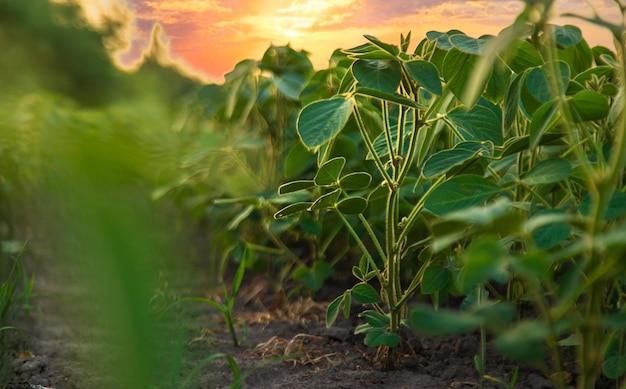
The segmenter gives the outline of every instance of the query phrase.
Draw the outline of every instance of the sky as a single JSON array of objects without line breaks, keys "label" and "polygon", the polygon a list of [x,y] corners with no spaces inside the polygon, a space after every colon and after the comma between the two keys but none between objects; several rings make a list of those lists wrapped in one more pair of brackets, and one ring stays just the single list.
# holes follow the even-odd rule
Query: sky
[{"label": "sky", "polygon": [[[399,44],[400,34],[411,31],[414,46],[431,30],[442,31],[457,29],[473,37],[488,34],[497,35],[500,30],[512,23],[523,7],[522,0],[81,0],[90,18],[96,23],[103,14],[120,21],[124,28],[124,39],[116,54],[120,62],[128,66],[139,60],[149,44],[154,25],[160,24],[160,40],[169,52],[169,57],[183,67],[207,81],[221,82],[224,74],[231,70],[242,59],[260,59],[270,44],[281,45],[290,44],[293,49],[308,51],[315,69],[327,68],[329,56],[335,48],[350,48],[366,42],[362,35],[373,35],[388,43]],[[592,45],[600,44],[613,48],[609,33],[574,19],[557,17],[564,12],[573,12],[591,16],[589,4],[593,5],[599,14],[616,21],[619,11],[612,0],[557,0],[554,23],[579,25],[583,30],[585,39]]]}]

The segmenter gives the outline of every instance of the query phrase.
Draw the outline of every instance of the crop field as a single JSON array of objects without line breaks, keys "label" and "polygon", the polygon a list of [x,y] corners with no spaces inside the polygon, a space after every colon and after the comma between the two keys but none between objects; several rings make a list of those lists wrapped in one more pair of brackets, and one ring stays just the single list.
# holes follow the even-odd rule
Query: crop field
[{"label": "crop field", "polygon": [[590,46],[576,24],[556,25],[550,21],[554,0],[527,0],[514,22],[497,35],[468,36],[461,30],[431,31],[422,37],[399,31],[397,42],[384,42],[365,31],[361,46],[335,49],[325,69],[314,69],[306,52],[272,44],[259,59],[242,59],[221,83],[207,84],[160,60],[157,51],[147,52],[135,70],[121,70],[108,53],[119,37],[114,23],[102,29],[89,28],[74,2],[0,0],[0,243],[0,388],[355,388],[626,388],[626,2],[613,0],[620,23],[592,16],[569,15],[573,20],[600,25],[614,41],[614,47]]}]

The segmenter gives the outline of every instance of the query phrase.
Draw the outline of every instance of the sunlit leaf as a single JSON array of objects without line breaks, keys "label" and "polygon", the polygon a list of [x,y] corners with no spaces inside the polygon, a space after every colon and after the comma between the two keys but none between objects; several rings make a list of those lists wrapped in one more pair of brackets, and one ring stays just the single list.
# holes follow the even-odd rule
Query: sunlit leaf
[{"label": "sunlit leaf", "polygon": [[414,60],[403,63],[411,76],[415,80],[428,91],[436,95],[442,95],[442,87],[439,73],[436,67],[430,62],[422,60]]},{"label": "sunlit leaf", "polygon": [[567,25],[563,26],[553,26],[554,30],[554,35],[557,45],[561,48],[566,48],[572,46],[576,44],[582,40],[582,34],[581,29],[577,27],[572,25]]},{"label": "sunlit leaf", "polygon": [[352,65],[352,71],[355,77],[363,87],[369,88],[388,93],[395,93],[399,86],[402,76],[400,65],[396,60],[369,60],[359,59]]},{"label": "sunlit leaf", "polygon": [[299,115],[297,123],[297,130],[301,140],[309,148],[313,148],[325,144],[337,135],[343,128],[347,122],[352,112],[352,100],[341,97],[335,97],[330,99],[318,101],[312,103],[303,108]]}]

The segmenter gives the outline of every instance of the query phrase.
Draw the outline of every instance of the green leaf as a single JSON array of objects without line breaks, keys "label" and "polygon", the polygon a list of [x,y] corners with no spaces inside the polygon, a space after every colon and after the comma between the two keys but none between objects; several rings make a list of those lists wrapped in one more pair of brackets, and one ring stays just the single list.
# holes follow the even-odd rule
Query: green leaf
[{"label": "green leaf", "polygon": [[364,342],[368,347],[377,347],[382,346],[395,347],[401,342],[401,338],[399,334],[386,331],[382,328],[377,327],[373,327],[365,332],[366,336]]},{"label": "green leaf", "polygon": [[400,52],[398,47],[394,45],[388,44],[381,41],[377,38],[373,36],[369,35],[364,35],[365,38],[371,42],[371,43],[387,52],[392,55],[395,56],[399,55]]},{"label": "green leaf", "polygon": [[351,197],[343,199],[336,204],[336,209],[343,214],[350,215],[360,214],[360,213],[364,212],[368,205],[367,199],[360,197]]},{"label": "green leaf", "polygon": [[[616,219],[626,214],[626,194],[617,190],[614,190],[610,199],[606,210],[604,216],[604,220],[607,221]],[[579,211],[584,215],[589,215],[589,212],[591,204],[591,198],[588,193],[583,199],[579,207]]]},{"label": "green leaf", "polygon": [[[478,56],[465,53],[456,48],[452,48],[446,55],[443,64],[443,77],[449,88],[460,101],[466,106],[471,107],[477,102],[480,97],[481,93],[467,93],[467,87],[474,73],[474,69],[479,59]],[[488,81],[489,77],[485,77],[481,85],[476,86],[477,90],[483,91]]]},{"label": "green leaf", "polygon": [[619,312],[613,314],[607,315],[601,318],[601,323],[603,327],[611,330],[620,331],[626,331],[626,312]]},{"label": "green leaf", "polygon": [[443,150],[432,155],[425,163],[421,174],[426,178],[430,178],[438,176],[447,172],[454,167],[462,165],[473,158],[481,152],[485,152],[489,155],[488,148],[481,142],[459,142],[452,150]]},{"label": "green leaf", "polygon": [[484,54],[487,43],[489,38],[482,38],[478,39],[472,38],[462,34],[449,36],[449,40],[456,48],[465,53],[474,55],[479,56]]},{"label": "green leaf", "polygon": [[315,186],[314,180],[295,180],[297,181],[292,181],[281,185],[278,189],[278,193],[282,195],[295,192],[297,191],[304,190],[311,188]]},{"label": "green leaf", "polygon": [[554,35],[557,45],[561,48],[566,48],[575,45],[583,39],[581,30],[577,27],[572,25],[567,25],[563,26],[553,26],[554,30]]},{"label": "green leaf", "polygon": [[464,266],[461,272],[460,279],[461,290],[468,291],[480,284],[484,283],[490,280],[506,281],[506,269],[507,259],[506,251],[494,238],[488,237],[481,237],[471,242],[463,257]]},{"label": "green leaf", "polygon": [[529,42],[525,40],[516,40],[512,45],[510,52],[514,53],[511,58],[507,61],[512,70],[518,74],[522,74],[525,70],[543,65],[544,61],[541,55],[535,47]]},{"label": "green leaf", "polygon": [[[548,102],[556,97],[552,90],[552,83],[556,81],[562,91],[566,89],[570,78],[570,69],[568,64],[562,61],[558,61],[555,63],[553,62],[544,64],[542,67],[531,69],[526,78],[526,88],[537,101],[542,104]],[[553,67],[558,72],[556,80],[554,81]]]},{"label": "green leaf", "polygon": [[[556,246],[562,241],[568,237],[571,231],[571,227],[562,221],[562,216],[567,215],[565,211],[558,209],[546,209],[537,212],[529,221],[529,223],[537,221],[532,219],[537,218],[542,218],[547,219],[539,227],[533,230],[532,235],[533,240],[537,246],[541,249],[547,250]],[[550,219],[554,219],[551,222]]]},{"label": "green leaf", "polygon": [[357,316],[365,318],[367,323],[372,327],[379,327],[384,328],[390,324],[390,320],[389,316],[381,313],[375,310],[367,310],[362,312]]},{"label": "green leaf", "polygon": [[274,214],[274,218],[277,219],[283,218],[300,212],[308,209],[312,206],[313,202],[298,202],[300,203],[295,203],[287,206],[283,208]]},{"label": "green leaf", "polygon": [[396,60],[368,60],[360,59],[352,64],[352,71],[355,77],[361,86],[388,93],[392,93],[396,92],[401,82],[402,76],[400,65]]},{"label": "green leaf", "polygon": [[623,376],[626,371],[626,356],[622,355],[623,356],[613,356],[609,357],[604,361],[602,369],[605,376],[610,379],[616,380]]},{"label": "green leaf", "polygon": [[334,273],[333,267],[329,264],[323,261],[319,261],[314,264],[313,268],[308,271],[304,277],[304,281],[307,287],[312,291],[316,291],[320,289],[323,285],[325,280]]},{"label": "green leaf", "polygon": [[504,99],[503,108],[504,106],[503,115],[503,127],[505,132],[509,133],[516,119],[519,107],[520,91],[520,86],[524,78],[524,75],[514,75],[511,79],[510,83],[506,92]]},{"label": "green leaf", "polygon": [[545,160],[538,163],[526,174],[522,180],[526,185],[549,184],[558,182],[567,179],[571,174],[573,169],[570,162],[562,158],[553,158],[551,159]]},{"label": "green leaf", "polygon": [[529,131],[529,146],[531,150],[534,150],[537,146],[540,140],[544,135],[544,133],[554,126],[555,126],[558,121],[559,117],[558,105],[554,100],[541,105],[538,109],[537,108],[532,116]]},{"label": "green leaf", "polygon": [[300,92],[301,92],[307,80],[302,74],[294,73],[286,73],[282,75],[276,75],[272,77],[272,79],[276,86],[285,96],[294,101],[298,100]]},{"label": "green leaf", "polygon": [[301,140],[310,149],[325,144],[336,136],[343,128],[347,122],[352,112],[352,100],[340,96],[329,99],[317,101],[310,104],[303,108],[298,117],[297,124],[297,130]]},{"label": "green leaf", "polygon": [[548,334],[548,329],[550,328],[547,324],[535,321],[521,322],[511,329],[506,331],[497,338],[495,343],[498,351],[507,356],[523,362],[540,362],[543,360],[545,353],[544,341]]},{"label": "green leaf", "polygon": [[459,312],[443,309],[436,311],[431,307],[423,305],[419,305],[412,308],[409,314],[409,326],[414,329],[430,336],[447,336],[458,335],[472,332],[483,324],[483,319],[473,314],[464,312]]},{"label": "green leaf", "polygon": [[380,298],[378,292],[370,285],[366,283],[360,283],[352,287],[351,294],[354,299],[361,304],[367,304],[380,302]]},{"label": "green leaf", "polygon": [[336,189],[319,197],[311,206],[308,210],[316,210],[334,207],[341,193],[341,189]]},{"label": "green leaf", "polygon": [[610,110],[609,99],[602,94],[594,91],[584,90],[575,94],[572,98],[568,99],[568,103],[573,114],[573,119],[577,122],[599,120],[606,118],[608,115]]},{"label": "green leaf", "polygon": [[329,160],[322,165],[318,170],[314,178],[315,184],[319,186],[328,186],[337,184],[340,175],[346,163],[346,159],[343,157],[336,157]]},{"label": "green leaf", "polygon": [[436,293],[443,289],[448,283],[450,279],[450,272],[446,267],[436,264],[427,267],[424,272],[423,277],[421,283],[421,290],[423,294],[431,294]]},{"label": "green leaf", "polygon": [[313,158],[314,154],[309,151],[301,142],[294,142],[285,160],[285,176],[288,178],[297,176],[308,169],[313,163],[316,160]]},{"label": "green leaf", "polygon": [[502,190],[499,186],[484,178],[476,175],[462,175],[454,177],[435,188],[428,197],[425,202],[425,207],[430,211],[438,215],[444,215],[480,204]]},{"label": "green leaf", "polygon": [[372,181],[372,177],[369,173],[365,172],[354,172],[346,175],[341,178],[339,182],[340,187],[344,189],[351,190],[363,189],[368,187]]},{"label": "green leaf", "polygon": [[422,60],[414,60],[403,63],[411,77],[427,90],[432,93],[439,96],[443,93],[439,73],[435,65],[430,62]]},{"label": "green leaf", "polygon": [[465,140],[484,141],[491,140],[495,145],[499,146],[503,144],[502,119],[497,116],[492,110],[483,106],[476,105],[469,110],[461,106],[455,108],[446,114],[447,119],[456,125],[461,133],[465,138]]},{"label": "green leaf", "polygon": [[360,86],[356,88],[355,93],[366,96],[375,98],[380,100],[384,100],[398,104],[404,106],[412,108],[424,109],[425,107],[420,104],[397,93],[390,93],[382,91],[376,89]]},{"label": "green leaf", "polygon": [[343,295],[339,296],[330,303],[327,309],[326,314],[326,327],[329,328],[336,321],[339,312],[341,308],[342,304],[345,304],[345,300],[346,294],[344,293]]}]

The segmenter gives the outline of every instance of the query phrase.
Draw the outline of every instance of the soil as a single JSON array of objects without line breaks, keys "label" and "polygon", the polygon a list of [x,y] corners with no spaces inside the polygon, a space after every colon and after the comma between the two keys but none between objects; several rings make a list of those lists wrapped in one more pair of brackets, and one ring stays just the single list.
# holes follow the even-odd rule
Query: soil
[{"label": "soil", "polygon": [[[361,323],[356,314],[361,307],[355,305],[350,319],[339,318],[334,326],[326,328],[324,319],[326,304],[351,285],[331,280],[315,298],[300,296],[288,298],[274,292],[270,281],[256,274],[245,279],[237,299],[234,316],[240,321],[236,328],[242,344],[238,347],[233,344],[222,316],[210,305],[199,303],[183,303],[163,313],[172,320],[164,321],[160,334],[166,334],[160,354],[154,357],[163,361],[163,368],[155,373],[156,382],[144,387],[159,388],[183,387],[184,378],[190,377],[187,388],[228,388],[233,382],[233,375],[226,358],[217,358],[208,363],[203,362],[214,353],[222,353],[232,356],[245,379],[242,388],[437,388],[467,389],[480,387],[480,381],[472,359],[481,352],[478,334],[446,338],[430,338],[408,331],[404,332],[399,361],[393,371],[382,371],[377,350],[364,346],[362,336],[353,334],[355,327]],[[72,389],[77,388],[125,388],[114,372],[120,369],[107,370],[108,363],[114,366],[118,346],[101,341],[106,325],[98,329],[85,324],[81,319],[97,308],[82,302],[89,293],[84,284],[75,281],[81,276],[59,266],[45,266],[44,258],[49,254],[33,251],[31,260],[41,265],[36,268],[34,308],[28,316],[17,314],[17,325],[26,331],[27,338],[16,331],[4,331],[2,341],[4,352],[0,388]],[[205,280],[210,277],[198,263],[186,274],[163,275],[157,296],[170,301],[180,296],[208,296],[210,292]],[[490,351],[487,356],[486,373],[509,383],[518,365]],[[553,388],[552,382],[538,370],[520,365],[516,388]],[[172,362],[177,360],[175,356],[180,355],[180,380],[171,380]],[[485,388],[505,387],[488,381],[483,384]],[[599,388],[615,387],[615,382],[603,382]],[[96,366],[88,355],[102,356]],[[177,354],[177,344],[183,347]],[[575,367],[571,373],[575,380]]]}]

